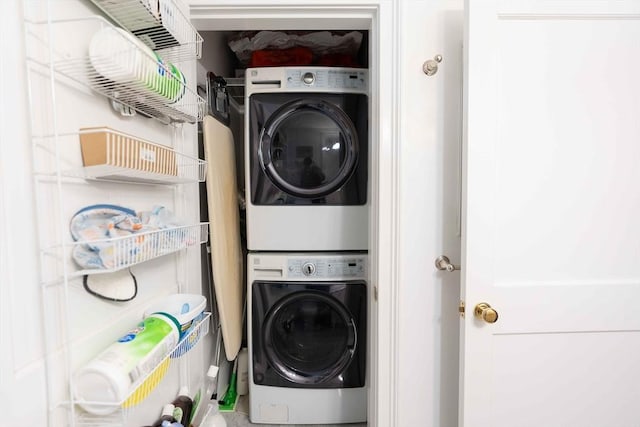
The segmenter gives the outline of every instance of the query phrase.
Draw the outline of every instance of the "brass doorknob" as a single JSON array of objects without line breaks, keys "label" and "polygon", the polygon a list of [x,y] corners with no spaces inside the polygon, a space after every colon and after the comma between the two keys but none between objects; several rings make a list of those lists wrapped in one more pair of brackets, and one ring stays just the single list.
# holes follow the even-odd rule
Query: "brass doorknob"
[{"label": "brass doorknob", "polygon": [[489,304],[483,302],[476,305],[474,311],[474,315],[479,319],[483,320],[488,323],[493,323],[497,322],[499,316],[498,315],[497,311],[492,308]]}]

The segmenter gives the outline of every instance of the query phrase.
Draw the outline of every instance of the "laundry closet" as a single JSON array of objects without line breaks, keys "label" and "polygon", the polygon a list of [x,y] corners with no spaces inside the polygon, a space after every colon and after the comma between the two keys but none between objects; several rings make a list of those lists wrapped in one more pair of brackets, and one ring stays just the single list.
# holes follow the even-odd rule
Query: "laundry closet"
[{"label": "laundry closet", "polygon": [[[2,212],[4,224],[38,223],[19,240],[7,239],[16,257],[41,252],[42,268],[22,273],[26,286],[3,291],[3,325],[14,327],[22,309],[13,301],[28,301],[33,310],[25,323],[39,332],[21,339],[4,328],[16,351],[2,359],[16,390],[34,389],[35,412],[17,403],[10,418],[29,424],[80,425],[102,422],[122,425],[151,423],[165,403],[173,400],[184,384],[192,395],[201,387],[209,364],[219,362],[218,384],[228,381],[235,371],[231,362],[254,336],[237,324],[242,315],[243,291],[260,306],[247,315],[249,322],[280,323],[320,310],[333,327],[312,337],[291,334],[297,340],[308,340],[306,358],[319,365],[288,370],[281,350],[291,343],[266,343],[261,359],[273,364],[262,371],[248,374],[264,382],[254,387],[256,422],[295,422],[388,424],[388,406],[375,403],[393,391],[376,372],[395,353],[413,357],[399,346],[413,346],[398,338],[392,343],[378,341],[379,330],[389,328],[388,320],[381,321],[380,307],[391,307],[388,263],[393,243],[374,230],[390,221],[391,161],[394,148],[386,126],[398,100],[397,83],[399,69],[399,52],[390,46],[392,1],[367,6],[322,5],[308,11],[275,2],[258,8],[188,4],[183,11],[203,38],[200,51],[177,50],[167,56],[180,70],[185,80],[177,86],[148,83],[157,92],[147,100],[139,91],[111,93],[108,81],[130,77],[115,68],[97,66],[89,61],[105,54],[99,50],[86,57],[91,33],[105,32],[107,41],[124,37],[100,11],[88,2],[66,0],[23,5],[18,1],[2,5],[9,13],[26,18],[3,30],[19,41],[25,31],[27,41],[11,51],[17,65],[27,62],[27,72],[14,75],[16,106],[18,128],[3,127],[16,140],[26,141],[17,152],[2,151],[24,161],[3,163],[5,173],[14,176],[15,188],[3,187],[3,200],[23,200],[20,210]],[[239,200],[266,220],[252,231],[260,243],[243,248],[241,260],[246,276],[233,304],[220,303],[218,290],[207,270],[212,260],[207,251],[220,237],[204,206],[193,208],[219,158],[198,150],[198,139],[207,140],[206,120],[231,126],[239,195],[257,162],[265,161],[265,153],[248,157],[244,142],[245,130],[271,136],[272,177],[285,178],[277,163],[302,168],[288,174],[301,180],[303,167],[317,163],[331,185],[319,185],[323,194],[311,197],[303,192],[289,196],[277,195],[288,187],[258,185],[264,198]],[[76,374],[102,350],[118,339],[143,315],[162,311],[155,304],[176,293],[206,296],[205,308],[188,301],[195,314],[178,330],[179,344],[154,370],[131,397],[118,388],[108,405],[93,395],[75,394],[79,385],[92,384]],[[246,87],[227,42],[240,31],[328,31],[336,37],[359,36],[349,62],[328,62],[288,69],[268,68]],[[121,288],[129,292],[107,302],[94,295],[111,288],[86,264],[77,269],[81,255],[67,253],[81,246],[71,239],[67,229],[71,221],[73,240],[95,219],[123,215],[135,223],[138,210],[148,211],[159,229],[152,232],[169,250],[150,254],[134,245],[141,257],[116,262],[106,276],[122,269]],[[163,169],[126,171],[117,176],[93,176],[83,169],[77,139],[87,132],[95,138],[118,138],[130,148],[144,143],[143,160],[162,158]],[[420,368],[410,375],[426,376],[403,402],[423,401],[435,380],[433,365],[441,354],[456,354],[451,337],[448,346],[437,345],[418,355]],[[261,104],[253,108],[272,116],[272,130],[254,129],[243,121],[252,105],[242,96],[248,89]],[[455,419],[455,363],[446,357],[451,380],[443,381],[442,418]],[[285,144],[303,136],[300,120],[308,122],[324,143],[318,153],[306,145]],[[437,67],[443,57],[455,68],[461,47],[454,39],[448,48],[428,53]],[[268,210],[279,205],[298,218],[281,222],[269,231],[270,221],[280,219]],[[229,97],[229,110],[204,111],[213,93],[220,102]],[[276,118],[280,108],[310,98],[316,103],[298,105],[292,115]],[[234,306],[235,331],[225,331],[226,307]],[[455,6],[452,32],[460,37],[461,12]],[[3,256],[3,275],[14,278],[13,258],[6,264]],[[186,177],[172,165],[186,163],[194,174]],[[21,188],[36,200],[13,197],[13,189]],[[455,335],[458,320],[454,315],[446,328]],[[103,257],[87,253],[93,264],[105,264]],[[238,220],[242,235],[247,219],[241,209]],[[414,323],[409,309],[396,318]],[[294,378],[306,368],[318,376],[310,377]],[[270,304],[283,300],[289,304],[270,311]],[[118,99],[136,104],[137,112],[128,109]],[[392,362],[401,375],[405,365],[398,359]],[[299,89],[280,91],[291,80]],[[212,271],[219,272],[222,264],[213,260]],[[291,93],[305,93],[300,99],[289,98]],[[167,105],[158,96],[177,100]],[[263,230],[274,232],[271,236],[257,236]],[[223,340],[235,349],[230,351],[219,343]],[[28,88],[29,103],[20,88]],[[283,378],[300,386],[292,389]],[[290,233],[283,241],[280,230]],[[268,124],[267,116],[255,120]],[[268,318],[275,311],[281,318]]]},{"label": "laundry closet", "polygon": [[[637,261],[638,104],[638,5],[631,1],[510,1],[464,2],[457,0],[189,0],[183,10],[187,25],[203,35],[201,49],[166,52],[165,75],[149,80],[139,77],[155,67],[118,68],[104,42],[89,56],[90,34],[101,32],[107,40],[126,38],[89,0],[12,0],[0,2],[0,12],[8,18],[0,30],[6,50],[1,63],[0,170],[0,330],[4,351],[0,353],[3,423],[29,425],[148,425],[185,385],[190,395],[202,387],[211,361],[219,361],[218,384],[234,375],[231,360],[247,343],[259,343],[254,372],[257,420],[279,423],[291,414],[331,422],[363,420],[370,426],[635,426],[640,381],[637,310],[640,272]],[[222,242],[205,206],[197,204],[216,159],[242,186],[256,164],[269,170],[254,183],[261,195],[236,202],[267,219],[273,207],[289,212],[321,206],[355,214],[366,205],[368,220],[346,230],[345,246],[271,249],[289,224],[256,228],[253,235],[264,243],[240,248],[232,303],[217,311],[210,269],[221,272],[212,243]],[[361,63],[330,76],[315,68],[257,72],[255,81],[244,87],[228,41],[242,32],[315,31],[362,32]],[[252,322],[281,326],[296,337],[296,318],[324,310],[336,333],[318,336],[307,348],[329,340],[356,360],[328,393],[294,376],[286,344],[252,332]],[[118,377],[110,404],[72,395],[74,387],[96,380],[76,373],[115,341],[129,340],[148,326],[164,328],[165,358],[156,363],[149,376]],[[356,173],[342,177],[355,186],[332,206],[331,193],[307,199],[282,195],[301,184],[305,165],[348,159],[349,134],[365,140],[356,112],[366,99],[366,202]],[[114,169],[83,163],[81,141],[89,138],[138,148],[111,159],[118,162],[135,152],[138,162]],[[229,118],[224,155],[237,158],[233,163],[198,150],[198,141],[207,139],[206,122],[222,137]],[[296,141],[301,117],[321,128],[325,144],[318,154]],[[104,245],[86,245],[80,238],[106,226],[113,216],[123,220]],[[241,140],[254,130],[270,150],[252,159]],[[183,299],[173,314],[157,309],[176,293],[205,297],[205,304]],[[134,91],[99,93],[119,79],[139,79]],[[317,108],[298,105],[286,86],[296,83]],[[208,83],[222,107],[228,94],[230,109],[205,110]],[[329,354],[328,378],[344,367],[343,351]],[[239,324],[247,295],[253,304],[246,334]],[[242,119],[253,107],[241,93],[251,92],[260,127]],[[350,234],[355,226],[367,228],[366,245]],[[130,258],[112,257],[109,250],[123,243]],[[226,331],[221,319],[235,317],[236,330]],[[245,230],[245,210],[238,210],[237,228]],[[118,274],[118,281],[105,284],[102,273]],[[341,111],[320,110],[330,98]],[[104,56],[107,66],[91,65],[92,58]],[[126,396],[131,380],[143,386]],[[124,97],[137,108],[110,102]],[[310,218],[309,222],[330,221],[331,215]],[[338,401],[350,402],[345,411],[335,409]],[[304,220],[289,220],[300,231]],[[291,302],[270,311],[275,301]],[[318,172],[304,177],[317,184]],[[333,114],[350,120],[326,121]],[[225,334],[230,353],[219,343]]]},{"label": "laundry closet", "polygon": [[[22,2],[2,3],[7,15],[21,17],[3,28],[3,38],[16,40],[8,56],[17,69],[5,68],[4,94],[16,100],[11,118],[3,117],[3,137],[21,144],[3,144],[3,179],[2,206],[14,205],[15,209],[1,211],[7,238],[3,240],[2,276],[13,286],[2,288],[2,333],[14,351],[2,355],[3,385],[34,398],[12,402],[9,418],[30,425],[80,425],[108,421],[116,425],[146,425],[159,416],[163,405],[174,400],[184,385],[192,396],[202,387],[210,363],[220,363],[219,385],[233,376],[233,360],[252,337],[241,326],[244,293],[256,298],[255,318],[269,324],[269,300],[291,301],[280,309],[281,320],[320,310],[333,327],[309,339],[306,357],[323,366],[318,377],[332,383],[327,389],[293,378],[301,388],[281,386],[290,371],[273,374],[277,364],[252,376],[262,378],[253,395],[262,396],[255,409],[264,422],[307,422],[389,424],[388,394],[397,394],[377,372],[381,365],[420,379],[401,402],[436,402],[430,396],[441,363],[449,373],[437,392],[445,424],[455,418],[455,339],[432,347],[433,339],[380,341],[377,335],[390,327],[393,277],[386,261],[392,258],[394,240],[377,230],[393,218],[393,140],[388,123],[398,106],[399,51],[392,47],[394,2],[382,2],[367,6],[317,3],[310,11],[275,1],[258,6],[189,4],[182,11],[203,38],[201,47],[163,52],[183,75],[179,83],[139,82],[155,91],[150,97],[142,96],[148,88],[113,92],[110,82],[138,76],[116,66],[121,62],[140,60],[141,56],[109,56],[110,43],[126,37],[95,5],[78,0]],[[272,133],[272,174],[283,176],[277,162],[304,168],[307,162],[322,164],[327,178],[333,173],[338,189],[327,186],[319,197],[282,197],[282,188],[257,185],[265,198],[239,201],[266,219],[274,207],[297,217],[269,230],[269,221],[252,231],[261,243],[245,248],[239,259],[251,286],[247,293],[243,276],[236,284],[233,303],[217,305],[218,289],[207,272],[211,261],[206,248],[225,240],[196,203],[222,148],[213,146],[213,156],[198,151],[198,124],[217,117],[205,110],[206,85],[229,96],[228,122],[233,135],[236,174],[240,195],[251,165],[265,156],[246,159],[243,113],[252,108],[240,92],[251,90],[262,105],[254,108],[275,118]],[[96,376],[77,374],[103,350],[124,337],[133,337],[143,329],[124,335],[145,316],[163,311],[156,304],[175,294],[206,296],[205,306],[185,299],[173,318],[185,318],[179,327],[170,324],[168,336],[180,338],[180,345],[154,367],[151,375],[134,378],[143,385],[127,397],[128,378],[118,383],[108,405],[97,396],[75,391],[95,383]],[[272,68],[243,88],[227,41],[240,31],[328,31],[339,37],[359,36],[350,62],[311,64],[310,68],[291,69],[278,76]],[[153,243],[142,247],[140,236],[122,228],[118,237],[108,237],[106,250],[121,242],[137,257],[113,260],[76,241],[84,232],[104,229],[107,219],[121,216],[138,228],[137,212],[146,212],[144,226]],[[115,140],[118,147],[143,148],[135,167],[85,166],[79,140]],[[450,46],[428,52],[428,58],[439,56],[459,74],[461,13],[453,6]],[[303,144],[283,143],[300,137],[299,117],[314,125],[324,144],[318,153]],[[297,100],[283,99],[301,91],[314,102],[277,121],[275,111]],[[395,317],[415,328],[417,313],[427,325],[433,312],[418,305]],[[457,300],[453,286],[439,297],[417,296],[416,300],[433,301],[435,308]],[[438,337],[454,337],[458,322],[454,312],[443,331],[434,327]],[[269,343],[261,360],[283,359]],[[91,34],[103,33],[105,40],[90,52]],[[21,259],[37,259],[37,269],[19,269]],[[298,92],[276,91],[290,80],[299,86]],[[228,79],[221,88],[207,76],[207,71]],[[119,273],[117,289],[99,279]],[[419,359],[418,370],[392,355]],[[143,166],[157,158],[162,166],[158,171]],[[290,232],[284,247],[271,246],[281,244],[280,231]],[[242,234],[246,220],[242,209],[237,219]],[[234,318],[235,330],[226,331],[225,319]],[[110,265],[104,275],[91,266],[106,264]],[[227,264],[218,260],[211,268],[217,273]],[[271,401],[273,389],[282,393],[281,401]],[[276,231],[270,237],[256,235],[259,230]],[[297,290],[289,295],[277,295],[285,288]],[[137,113],[117,100],[135,104]],[[336,226],[343,216],[349,218],[345,226]],[[420,70],[423,85],[430,79]],[[22,326],[35,333],[18,333]],[[407,261],[418,254],[404,254]],[[301,169],[290,176],[302,177]],[[417,344],[415,353],[405,351]],[[431,16],[427,7],[420,14]]]},{"label": "laundry closet", "polygon": [[[380,425],[389,424],[386,404],[372,402],[376,399],[399,399],[398,425],[420,425],[425,422],[424,412],[430,412],[435,425],[455,425],[457,417],[457,348],[458,308],[457,272],[446,273],[430,267],[424,260],[426,250],[447,254],[456,263],[460,237],[460,159],[462,135],[459,127],[461,106],[462,16],[461,4],[431,5],[420,2],[412,2],[405,12],[401,43],[411,67],[402,68],[403,75],[390,78],[390,69],[382,81],[380,67],[391,67],[400,52],[395,49],[379,53],[380,45],[391,40],[375,31],[381,23],[356,8],[327,7],[320,19],[301,10],[288,10],[284,5],[275,5],[253,16],[249,6],[231,12],[223,7],[212,20],[206,5],[195,4],[192,9],[193,24],[200,29],[206,44],[218,46],[214,62],[203,52],[202,64],[212,64],[210,69],[228,63],[227,73],[233,73],[234,56],[229,59],[228,39],[238,33],[208,32],[216,28],[277,31],[315,28],[338,32],[361,31],[364,37],[371,92],[369,98],[372,125],[369,143],[370,169],[370,188],[379,188],[370,194],[370,202],[379,212],[370,212],[370,228],[382,221],[390,201],[381,194],[393,184],[381,170],[394,148],[383,143],[389,136],[373,123],[380,123],[380,110],[392,114],[407,102],[416,106],[402,111],[407,117],[406,129],[410,134],[418,123],[425,124],[424,114],[441,124],[434,126],[424,126],[405,147],[411,152],[405,159],[402,173],[422,190],[403,194],[410,209],[402,211],[403,223],[416,225],[411,233],[416,240],[405,243],[414,249],[403,253],[403,279],[413,284],[403,287],[402,298],[408,305],[397,315],[405,336],[398,336],[395,343],[377,341],[378,328],[388,328],[389,322],[379,320],[377,298],[390,302],[390,287],[380,284],[389,282],[389,278],[380,279],[383,269],[374,259],[387,259],[388,243],[374,240],[369,242],[370,284],[368,378],[368,421]],[[375,353],[392,350],[398,355],[394,363],[408,388],[404,391],[379,388],[385,381],[375,375]],[[438,206],[432,203],[440,185],[444,187],[446,203]],[[427,59],[436,66],[433,77],[426,75],[422,68]],[[414,83],[402,90],[402,103],[398,83],[400,79]],[[238,92],[234,79],[229,79],[229,92],[232,96]],[[271,417],[282,416],[284,408],[276,406]],[[423,41],[429,39],[437,46],[427,50]],[[412,216],[427,209],[429,215],[420,219]],[[277,271],[281,268],[276,261],[272,270]],[[420,56],[409,53],[425,50]],[[451,167],[443,168],[442,158]],[[440,143],[440,137],[446,138],[447,144]],[[313,414],[316,408],[309,408],[307,412]],[[436,222],[446,228],[435,227]],[[315,404],[322,405],[320,397]]]}]

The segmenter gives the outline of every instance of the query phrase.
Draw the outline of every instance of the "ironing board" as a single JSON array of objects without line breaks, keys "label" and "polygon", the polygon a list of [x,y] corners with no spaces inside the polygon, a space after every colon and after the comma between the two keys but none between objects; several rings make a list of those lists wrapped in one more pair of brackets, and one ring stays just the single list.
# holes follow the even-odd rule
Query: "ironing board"
[{"label": "ironing board", "polygon": [[242,337],[243,291],[242,273],[243,268],[237,195],[235,152],[232,132],[228,127],[210,115],[205,115],[203,122],[203,135],[205,159],[208,163],[206,182],[211,244],[211,258],[214,286],[225,352],[227,360],[235,360],[240,348]]}]

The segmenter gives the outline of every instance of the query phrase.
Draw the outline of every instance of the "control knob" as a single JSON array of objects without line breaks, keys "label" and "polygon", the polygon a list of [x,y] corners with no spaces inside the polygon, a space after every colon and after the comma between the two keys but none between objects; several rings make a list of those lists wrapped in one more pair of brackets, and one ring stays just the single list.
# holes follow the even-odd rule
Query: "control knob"
[{"label": "control knob", "polygon": [[302,80],[304,84],[309,85],[313,84],[313,83],[315,80],[315,75],[311,72],[305,72],[302,77]]},{"label": "control knob", "polygon": [[310,276],[314,274],[316,270],[316,266],[312,263],[311,262],[307,262],[302,265],[302,273],[306,276]]}]

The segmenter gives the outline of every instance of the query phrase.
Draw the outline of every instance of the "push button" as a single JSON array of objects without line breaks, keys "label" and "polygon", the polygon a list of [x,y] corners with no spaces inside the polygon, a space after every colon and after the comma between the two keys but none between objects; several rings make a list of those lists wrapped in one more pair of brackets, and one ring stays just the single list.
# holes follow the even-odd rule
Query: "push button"
[{"label": "push button", "polygon": [[303,74],[302,79],[303,83],[307,85],[310,85],[314,83],[315,79],[315,75],[311,72],[307,72]]}]

